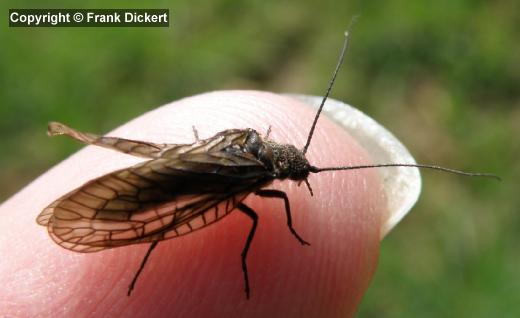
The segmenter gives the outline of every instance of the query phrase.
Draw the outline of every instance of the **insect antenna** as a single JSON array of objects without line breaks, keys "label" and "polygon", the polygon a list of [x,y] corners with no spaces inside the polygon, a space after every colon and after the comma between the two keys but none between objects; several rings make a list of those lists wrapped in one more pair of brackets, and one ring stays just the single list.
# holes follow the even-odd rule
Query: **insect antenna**
[{"label": "insect antenna", "polygon": [[382,164],[366,165],[348,166],[330,167],[320,168],[313,166],[310,167],[309,171],[313,173],[317,173],[327,171],[355,170],[360,169],[378,168],[385,167],[412,167],[419,168],[436,170],[459,175],[474,177],[486,177],[495,179],[501,181],[500,177],[494,174],[486,173],[478,173],[468,172],[434,165],[422,164],[404,164],[397,163],[395,164]]},{"label": "insect antenna", "polygon": [[[389,163],[391,164],[379,164],[367,165],[347,166],[331,167],[319,168],[312,165],[308,170],[313,173],[317,173],[327,171],[354,170],[361,169],[392,167],[412,167],[426,169],[436,170],[459,175],[474,177],[483,177],[492,178],[501,181],[500,177],[494,174],[486,173],[479,173],[467,172],[435,165],[423,164]],[[328,98],[338,73],[343,63],[345,54],[348,48],[350,31],[358,16],[352,17],[352,19],[347,29],[344,34],[345,38],[340,54],[339,58],[325,94],[317,111],[310,129],[306,143],[302,151],[305,156],[313,136],[316,125],[322,111],[325,103]],[[312,189],[307,179],[306,178],[305,182],[312,196]]]},{"label": "insect antenna", "polygon": [[306,154],[312,138],[316,125],[321,113],[325,103],[330,93],[333,86],[338,73],[343,63],[345,54],[347,50],[349,41],[349,35],[353,24],[354,24],[358,17],[354,16],[351,21],[347,29],[344,34],[345,38],[340,54],[338,61],[328,87],[320,105],[316,114],[313,122],[305,145],[302,151],[304,155]]}]

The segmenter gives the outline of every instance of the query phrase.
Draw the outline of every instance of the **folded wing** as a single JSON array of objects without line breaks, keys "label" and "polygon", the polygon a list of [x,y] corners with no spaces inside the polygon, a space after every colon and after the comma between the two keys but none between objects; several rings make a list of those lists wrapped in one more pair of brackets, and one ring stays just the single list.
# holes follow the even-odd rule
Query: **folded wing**
[{"label": "folded wing", "polygon": [[161,158],[147,161],[128,168],[113,172],[91,181],[55,201],[42,211],[36,221],[41,225],[46,225],[53,240],[64,248],[80,252],[93,252],[108,248],[165,239],[189,233],[217,221],[230,212],[252,191],[270,182],[273,179],[266,175],[265,167],[253,158],[228,154],[220,152],[205,152],[197,151],[191,154],[184,153],[173,158]]}]

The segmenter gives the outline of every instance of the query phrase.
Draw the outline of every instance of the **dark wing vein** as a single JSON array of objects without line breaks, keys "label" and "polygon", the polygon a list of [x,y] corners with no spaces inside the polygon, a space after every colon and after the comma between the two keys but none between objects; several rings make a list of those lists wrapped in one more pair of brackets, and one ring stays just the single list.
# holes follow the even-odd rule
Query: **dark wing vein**
[{"label": "dark wing vein", "polygon": [[61,135],[66,135],[83,143],[99,146],[132,155],[151,159],[158,158],[174,158],[181,154],[188,153],[203,153],[207,152],[218,151],[232,143],[243,143],[247,137],[247,130],[233,129],[221,132],[210,138],[191,144],[181,144],[155,143],[122,138],[117,137],[103,136],[79,131],[58,122],[50,122],[48,128],[48,134],[52,136]]},{"label": "dark wing vein", "polygon": [[[229,213],[252,191],[270,182],[272,178],[266,172],[265,167],[253,158],[232,155],[221,152],[203,152],[199,149],[190,154],[186,150],[183,155],[172,158],[161,158],[147,161],[126,169],[113,172],[93,180],[53,202],[41,212],[36,221],[41,225],[46,225],[53,240],[63,247],[72,250],[82,252],[92,252],[114,247],[166,239],[186,234],[215,222]],[[223,146],[214,141],[207,144],[215,150]],[[218,139],[214,139],[227,144],[231,140],[228,135]]]}]

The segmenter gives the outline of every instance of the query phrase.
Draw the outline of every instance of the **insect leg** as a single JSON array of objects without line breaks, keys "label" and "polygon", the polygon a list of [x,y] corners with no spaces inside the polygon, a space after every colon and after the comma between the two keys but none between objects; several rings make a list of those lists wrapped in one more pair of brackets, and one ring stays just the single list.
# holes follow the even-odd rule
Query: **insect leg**
[{"label": "insect leg", "polygon": [[253,220],[253,224],[247,238],[246,243],[243,250],[241,255],[242,259],[242,267],[244,275],[245,283],[245,288],[246,298],[249,299],[249,291],[250,293],[248,274],[246,260],[249,248],[254,236],[258,222],[258,216],[254,210],[242,203],[239,203],[237,207],[242,212]]},{"label": "insect leg", "polygon": [[267,140],[268,139],[272,129],[272,127],[270,124],[269,126],[266,133],[264,138]]},{"label": "insect leg", "polygon": [[280,198],[284,200],[285,206],[285,210],[287,218],[287,225],[291,232],[302,245],[311,245],[300,237],[295,230],[292,225],[292,220],[289,200],[287,194],[283,191],[271,189],[262,189],[256,191],[255,194],[263,197],[274,198]]},{"label": "insect leg", "polygon": [[174,145],[162,144],[158,144],[121,138],[100,136],[95,134],[87,133],[78,131],[63,124],[56,122],[51,122],[48,126],[48,136],[66,135],[83,143],[95,145],[125,153],[136,156],[148,158],[155,158],[160,157],[162,151]]},{"label": "insect leg", "polygon": [[156,246],[158,243],[158,241],[152,241],[152,242],[143,260],[142,260],[141,264],[132,281],[129,287],[128,291],[127,296],[130,296],[135,284],[147,261],[152,251]]},{"label": "insect leg", "polygon": [[195,126],[192,126],[193,134],[194,132],[195,141],[198,142],[200,141],[198,132]]}]

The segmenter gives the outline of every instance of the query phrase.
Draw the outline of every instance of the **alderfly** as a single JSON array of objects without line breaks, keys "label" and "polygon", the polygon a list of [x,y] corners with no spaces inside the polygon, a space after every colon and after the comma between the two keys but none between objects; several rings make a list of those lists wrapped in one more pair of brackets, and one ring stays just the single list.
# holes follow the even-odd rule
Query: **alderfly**
[{"label": "alderfly", "polygon": [[208,139],[200,140],[194,129],[196,142],[189,144],[159,144],[113,137],[105,137],[77,131],[57,122],[49,123],[48,132],[49,136],[66,135],[84,143],[107,148],[135,156],[144,157],[148,160],[130,167],[109,173],[91,181],[57,199],[44,209],[37,218],[37,223],[46,226],[52,239],[62,247],[77,252],[87,253],[139,243],[151,243],[128,289],[130,294],[151,253],[160,241],[187,234],[216,222],[235,210],[242,212],[253,221],[241,255],[246,297],[249,298],[250,291],[247,266],[247,256],[258,222],[258,214],[242,201],[249,195],[253,194],[263,197],[280,199],[284,201],[288,229],[302,245],[309,245],[293,228],[288,194],[280,190],[266,189],[275,179],[305,182],[312,194],[307,178],[310,174],[328,171],[389,167],[412,167],[432,169],[469,176],[498,177],[492,174],[472,173],[431,165],[394,163],[356,166],[317,167],[308,162],[305,155],[310,145],[316,125],[343,61],[348,44],[349,34],[347,30],[339,58],[330,82],[310,129],[305,145],[300,149],[288,144],[279,144],[251,129],[231,129],[223,131]]}]

